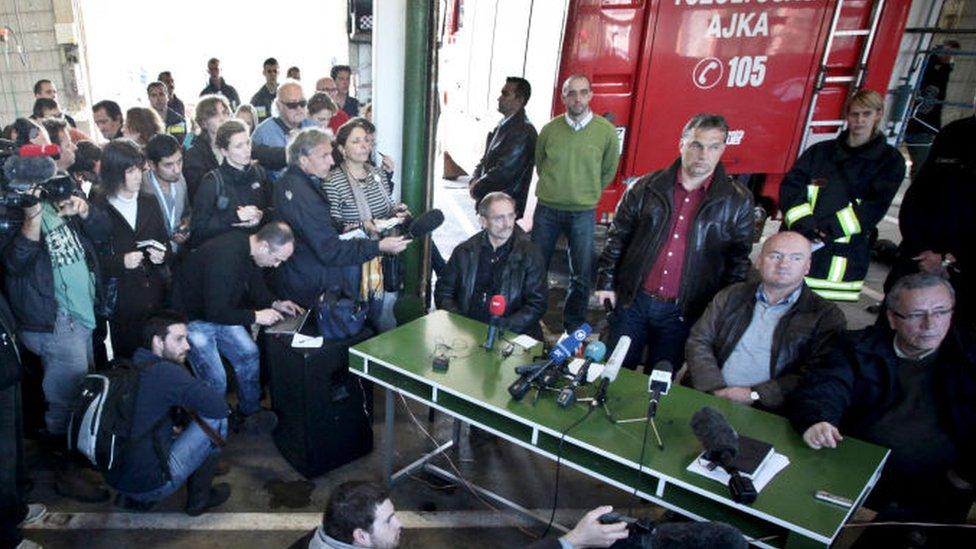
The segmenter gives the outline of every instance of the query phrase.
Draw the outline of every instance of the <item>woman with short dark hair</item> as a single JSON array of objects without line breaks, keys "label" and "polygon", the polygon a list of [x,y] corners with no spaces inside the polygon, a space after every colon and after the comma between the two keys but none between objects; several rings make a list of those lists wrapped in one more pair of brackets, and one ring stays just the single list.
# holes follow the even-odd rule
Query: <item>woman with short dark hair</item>
[{"label": "woman with short dark hair", "polygon": [[258,230],[263,221],[270,202],[270,184],[265,170],[252,162],[250,133],[247,124],[237,119],[230,119],[221,124],[213,136],[213,144],[223,159],[222,164],[205,175],[193,202],[193,214],[191,218],[191,247],[195,248],[210,238],[231,230],[242,230],[252,234]]},{"label": "woman with short dark hair", "polygon": [[145,159],[138,145],[129,139],[117,139],[107,144],[102,151],[100,176],[102,182],[100,192],[96,194],[94,201],[108,212],[111,223],[111,237],[108,245],[99,250],[105,291],[105,312],[109,318],[114,356],[129,358],[141,344],[141,333],[143,325],[148,316],[163,306],[168,278],[169,239],[158,203],[151,195],[140,193],[145,163]]}]

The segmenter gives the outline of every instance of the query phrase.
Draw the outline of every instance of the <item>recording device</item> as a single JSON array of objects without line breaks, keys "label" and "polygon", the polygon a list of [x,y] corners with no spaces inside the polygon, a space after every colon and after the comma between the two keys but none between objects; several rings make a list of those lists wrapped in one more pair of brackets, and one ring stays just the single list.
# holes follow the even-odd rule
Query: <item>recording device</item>
[{"label": "recording device", "polygon": [[666,360],[660,360],[654,367],[648,381],[648,390],[651,395],[649,403],[647,417],[652,418],[656,417],[657,410],[661,396],[666,395],[671,387],[673,368],[670,362]]},{"label": "recording device", "polygon": [[732,464],[739,451],[739,444],[738,435],[720,412],[713,408],[706,406],[697,411],[692,417],[691,424],[692,430],[705,449],[704,458],[722,467],[731,477],[728,485],[732,499],[737,503],[750,504],[757,500],[758,494],[751,479],[742,475]]},{"label": "recording device", "polygon": [[0,140],[0,163],[4,164],[0,180],[0,206],[5,210],[0,215],[0,230],[9,230],[18,228],[23,222],[23,209],[33,206],[42,201],[56,203],[71,196],[76,187],[70,177],[66,175],[56,176],[57,169],[53,159],[60,156],[60,148],[55,145],[46,145],[42,146],[29,144],[18,147],[14,142],[7,140]]},{"label": "recording device", "polygon": [[608,386],[617,376],[631,344],[631,340],[629,336],[621,336],[616,345],[601,374],[600,384],[592,402],[592,406],[601,406],[606,402]]},{"label": "recording device", "polygon": [[489,310],[490,318],[486,341],[483,346],[486,351],[492,351],[494,346],[495,340],[498,336],[499,325],[506,310],[506,299],[503,295],[497,294],[491,297],[489,305]]},{"label": "recording device", "polygon": [[407,231],[408,235],[411,239],[420,239],[429,234],[443,224],[445,218],[441,210],[437,209],[432,209],[421,214],[411,222]]},{"label": "recording device", "polygon": [[570,334],[563,336],[549,352],[549,360],[537,369],[531,370],[521,374],[519,379],[512,383],[507,389],[515,400],[521,400],[536,381],[551,368],[561,366],[569,357],[573,355],[583,342],[592,332],[592,328],[586,323],[584,323]]},{"label": "recording device", "polygon": [[606,354],[606,347],[601,341],[595,341],[587,345],[585,352],[585,360],[574,377],[570,385],[562,389],[557,399],[557,404],[563,408],[568,407],[576,400],[575,389],[586,383],[589,368],[593,362],[600,362]]}]

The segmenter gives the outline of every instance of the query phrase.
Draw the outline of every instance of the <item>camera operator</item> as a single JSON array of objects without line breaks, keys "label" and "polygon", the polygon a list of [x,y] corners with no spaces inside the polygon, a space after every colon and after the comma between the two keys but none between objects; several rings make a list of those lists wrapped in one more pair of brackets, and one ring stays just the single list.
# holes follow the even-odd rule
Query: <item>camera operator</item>
[{"label": "camera operator", "polygon": [[73,141],[68,131],[69,126],[64,120],[53,118],[46,118],[41,120],[41,124],[47,132],[50,139],[50,143],[60,147],[60,155],[55,159],[55,163],[58,173],[67,173],[68,169],[74,164],[76,156],[76,151],[77,147]]},{"label": "camera operator", "polygon": [[[52,160],[44,158],[11,157],[5,164],[5,174],[12,185],[29,189],[23,203],[23,224],[3,253],[6,286],[12,309],[20,327],[17,334],[25,346],[40,357],[44,369],[42,387],[48,408],[45,414],[48,442],[53,449],[65,450],[65,436],[72,407],[78,395],[80,382],[92,363],[91,332],[95,325],[97,270],[95,244],[105,242],[110,234],[106,213],[92,207],[81,197],[37,189],[54,174]],[[85,501],[100,501],[108,498],[108,492],[71,473],[66,455],[62,454],[62,462],[56,486],[62,494]]]}]

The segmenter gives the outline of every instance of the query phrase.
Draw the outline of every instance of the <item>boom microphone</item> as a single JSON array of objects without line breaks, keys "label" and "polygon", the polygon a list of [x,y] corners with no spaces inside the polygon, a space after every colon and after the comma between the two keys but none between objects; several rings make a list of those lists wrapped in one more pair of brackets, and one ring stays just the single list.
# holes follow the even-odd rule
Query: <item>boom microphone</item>
[{"label": "boom microphone", "polygon": [[673,367],[669,361],[665,360],[661,360],[655,365],[648,382],[648,390],[651,395],[648,408],[648,418],[656,417],[656,413],[660,400],[661,396],[666,395],[671,387]]},{"label": "boom microphone", "polygon": [[9,181],[17,183],[32,184],[40,183],[51,179],[55,174],[57,169],[53,160],[46,156],[18,156],[8,158],[3,167],[5,176]]},{"label": "boom microphone", "polygon": [[572,404],[575,400],[575,389],[586,382],[589,368],[593,362],[600,362],[606,354],[606,345],[599,341],[595,341],[586,346],[585,356],[585,360],[574,377],[570,385],[562,389],[557,399],[557,404],[564,408]]},{"label": "boom microphone", "polygon": [[746,549],[748,545],[747,541],[737,529],[727,524],[720,522],[678,522],[658,524],[649,538],[650,543],[648,546],[654,549],[696,549],[706,547],[712,549]]},{"label": "boom microphone", "polygon": [[617,376],[631,344],[631,340],[629,336],[621,336],[616,345],[601,374],[600,384],[592,402],[593,407],[602,405],[606,402],[608,386]]},{"label": "boom microphone", "polygon": [[408,229],[409,236],[414,239],[418,239],[428,235],[440,226],[444,221],[444,215],[440,209],[432,209],[421,214],[412,221]]},{"label": "boom microphone", "polygon": [[706,406],[694,413],[691,422],[692,430],[704,447],[704,458],[719,465],[730,475],[729,488],[733,500],[739,503],[752,504],[756,499],[758,494],[751,480],[741,475],[739,471],[733,466],[733,462],[739,451],[738,435],[720,412],[713,408]]},{"label": "boom microphone", "polygon": [[529,374],[524,374],[509,386],[508,390],[515,400],[522,399],[536,380],[554,366],[559,366],[575,353],[585,339],[591,334],[592,330],[589,324],[583,323],[579,328],[561,338],[549,353],[549,360],[540,368]]},{"label": "boom microphone", "polygon": [[490,301],[489,308],[490,318],[486,341],[483,346],[488,351],[492,351],[498,330],[498,326],[506,309],[506,298],[502,295],[498,294],[492,296]]}]

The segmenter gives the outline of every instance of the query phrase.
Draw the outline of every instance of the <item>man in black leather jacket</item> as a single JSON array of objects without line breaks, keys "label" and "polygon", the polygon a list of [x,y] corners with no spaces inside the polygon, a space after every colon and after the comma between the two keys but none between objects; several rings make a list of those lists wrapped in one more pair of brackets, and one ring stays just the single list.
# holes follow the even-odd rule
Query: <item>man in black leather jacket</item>
[{"label": "man in black leather jacket", "polygon": [[505,193],[493,192],[485,196],[478,205],[483,230],[459,245],[452,254],[443,277],[438,278],[435,293],[435,301],[438,308],[456,313],[487,323],[489,319],[488,305],[492,296],[497,294],[506,297],[505,329],[517,333],[523,333],[538,338],[542,336],[539,321],[545,312],[547,304],[546,270],[539,249],[515,223],[515,201]]},{"label": "man in black leather jacket", "polygon": [[645,344],[650,348],[646,368],[661,360],[669,360],[676,370],[683,363],[685,343],[689,330],[718,291],[732,283],[742,281],[748,271],[753,231],[752,197],[748,190],[728,178],[720,161],[729,127],[721,115],[698,114],[688,122],[682,132],[679,158],[667,169],[644,176],[629,189],[619,204],[598,266],[597,297],[601,303],[609,300],[617,309],[611,320],[611,348],[623,334],[633,341],[623,365],[632,369],[639,363]]},{"label": "man in black leather jacket", "polygon": [[470,194],[477,204],[490,192],[503,191],[515,200],[517,217],[522,218],[534,166],[534,155],[537,132],[526,116],[524,109],[531,94],[531,86],[527,80],[517,77],[508,77],[498,99],[498,111],[505,116],[495,129],[487,135],[485,154],[479,162],[469,184]]}]

